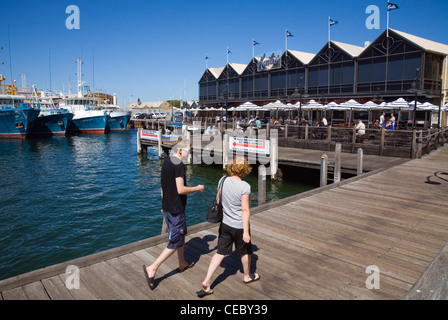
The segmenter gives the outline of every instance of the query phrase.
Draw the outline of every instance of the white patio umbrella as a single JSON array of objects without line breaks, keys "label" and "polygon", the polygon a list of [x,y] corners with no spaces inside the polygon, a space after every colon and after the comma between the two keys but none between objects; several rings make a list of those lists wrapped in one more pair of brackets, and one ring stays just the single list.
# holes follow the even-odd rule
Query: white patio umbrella
[{"label": "white patio umbrella", "polygon": [[269,103],[265,105],[263,105],[262,110],[265,111],[269,111],[276,112],[276,119],[278,116],[278,110],[281,109],[285,109],[286,107],[285,103],[284,105],[280,100],[277,100],[277,101]]},{"label": "white patio umbrella", "polygon": [[[396,109],[407,110],[411,109],[411,107],[409,103],[405,100],[403,98],[399,98],[396,100],[385,104],[384,108],[391,109]],[[413,106],[412,107],[413,109]]]},{"label": "white patio umbrella", "polygon": [[340,105],[335,102],[331,102],[327,104],[324,106],[328,109],[333,110],[346,110],[350,109],[348,107],[344,107]]},{"label": "white patio umbrella", "polygon": [[[325,106],[319,103],[314,100],[310,100],[310,101],[304,104],[302,104],[302,109],[315,110],[323,110],[327,108],[327,106]],[[300,104],[300,102],[299,102],[294,105],[298,108],[299,108]]]},{"label": "white patio umbrella", "polygon": [[366,107],[362,104],[353,99],[351,99],[341,104],[342,107],[346,107],[350,109],[349,112],[349,125],[351,124],[352,118],[352,111],[355,110],[368,110],[368,107]]},{"label": "white patio umbrella", "polygon": [[365,109],[364,105],[360,103],[353,99],[350,99],[349,101],[339,104],[341,105],[339,106],[346,107],[353,109]]},{"label": "white patio umbrella", "polygon": [[239,111],[254,110],[261,108],[261,107],[256,105],[251,102],[248,101],[235,108],[235,111]]},{"label": "white patio umbrella", "polygon": [[437,111],[439,107],[432,104],[428,102],[426,102],[422,104],[419,105],[418,101],[417,104],[417,109],[420,110],[436,110],[437,108]]},{"label": "white patio umbrella", "polygon": [[379,105],[373,102],[373,101],[369,101],[365,103],[364,102],[363,106],[370,109],[377,109]]},{"label": "white patio umbrella", "polygon": [[263,108],[274,109],[284,108],[287,105],[283,104],[280,100],[277,100],[277,101],[269,103],[263,106]]}]

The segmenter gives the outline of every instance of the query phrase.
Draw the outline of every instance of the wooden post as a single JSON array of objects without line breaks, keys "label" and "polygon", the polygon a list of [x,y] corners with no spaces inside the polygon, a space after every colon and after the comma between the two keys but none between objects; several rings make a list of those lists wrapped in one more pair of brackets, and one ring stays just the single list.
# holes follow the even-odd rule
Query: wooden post
[{"label": "wooden post", "polygon": [[419,130],[418,134],[417,143],[417,158],[420,159],[421,159],[422,153],[422,141],[423,141],[422,139],[423,135],[422,130]]},{"label": "wooden post", "polygon": [[381,128],[381,138],[379,151],[379,155],[381,156],[383,155],[385,139],[385,128]]},{"label": "wooden post", "polygon": [[354,126],[352,133],[352,142],[351,151],[353,154],[354,150],[356,141],[356,129]]},{"label": "wooden post", "polygon": [[326,186],[327,184],[327,166],[328,158],[326,154],[324,154],[321,156],[321,160],[320,177],[320,187]]},{"label": "wooden post", "polygon": [[228,160],[228,136],[226,132],[223,136],[222,145],[222,158],[223,168],[225,171]]},{"label": "wooden post", "polygon": [[335,148],[335,156],[334,175],[334,182],[340,182],[341,180],[341,150],[342,146],[341,143],[336,143]]},{"label": "wooden post", "polygon": [[258,205],[261,205],[266,203],[266,168],[264,165],[260,165],[258,168]]},{"label": "wooden post", "polygon": [[142,128],[138,128],[137,135],[137,150],[138,154],[141,154],[142,153],[141,138],[142,132]]},{"label": "wooden post", "polygon": [[[307,148],[308,144],[309,128],[307,124],[305,127],[305,134],[304,138],[305,142],[305,149]],[[300,128],[299,130],[301,130]]]},{"label": "wooden post", "polygon": [[360,148],[358,148],[357,153],[357,175],[361,175],[363,172],[363,150]]},{"label": "wooden post", "polygon": [[411,151],[411,159],[415,159],[416,158],[417,148],[417,143],[416,138],[417,140],[416,130],[413,130],[412,140]]},{"label": "wooden post", "polygon": [[277,135],[272,135],[270,141],[269,140],[270,146],[270,157],[271,179],[275,180],[277,178],[278,162],[278,139]]},{"label": "wooden post", "polygon": [[158,151],[159,159],[162,159],[163,158],[162,145],[162,130],[159,129],[158,132],[158,137],[157,135],[158,143]]},{"label": "wooden post", "polygon": [[288,124],[285,124],[284,136],[284,140],[285,142],[284,147],[287,147],[288,131]]}]

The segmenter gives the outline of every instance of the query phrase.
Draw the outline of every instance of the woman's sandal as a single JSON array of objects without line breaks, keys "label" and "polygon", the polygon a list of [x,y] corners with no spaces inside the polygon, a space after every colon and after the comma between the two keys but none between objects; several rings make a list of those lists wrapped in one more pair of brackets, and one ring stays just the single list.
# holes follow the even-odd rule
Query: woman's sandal
[{"label": "woman's sandal", "polygon": [[259,274],[255,273],[254,272],[254,277],[249,281],[244,281],[243,279],[243,283],[247,284],[260,280],[260,278]]},{"label": "woman's sandal", "polygon": [[210,295],[214,293],[214,291],[213,290],[209,290],[201,289],[201,290],[196,292],[197,296],[200,298],[202,298],[208,295]]},{"label": "woman's sandal", "polygon": [[147,272],[146,267],[144,264],[143,267],[144,273],[149,287],[152,291],[155,288],[154,283],[154,281],[155,277],[149,277]]}]

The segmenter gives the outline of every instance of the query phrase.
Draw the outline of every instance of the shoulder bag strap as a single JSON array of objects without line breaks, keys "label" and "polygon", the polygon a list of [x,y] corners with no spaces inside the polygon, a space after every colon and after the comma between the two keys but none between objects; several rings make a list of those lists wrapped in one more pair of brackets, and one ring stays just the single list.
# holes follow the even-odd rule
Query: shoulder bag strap
[{"label": "shoulder bag strap", "polygon": [[219,203],[222,204],[222,194],[223,190],[222,192],[224,181],[226,180],[227,176],[226,176],[224,177],[223,177],[219,186],[220,192],[220,196]]}]

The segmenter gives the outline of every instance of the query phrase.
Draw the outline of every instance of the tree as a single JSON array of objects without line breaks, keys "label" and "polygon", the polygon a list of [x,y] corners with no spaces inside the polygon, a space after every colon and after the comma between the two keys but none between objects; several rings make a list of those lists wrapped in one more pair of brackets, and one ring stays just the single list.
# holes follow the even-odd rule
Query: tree
[{"label": "tree", "polygon": [[167,103],[168,103],[173,107],[180,108],[180,100],[168,100]]}]

